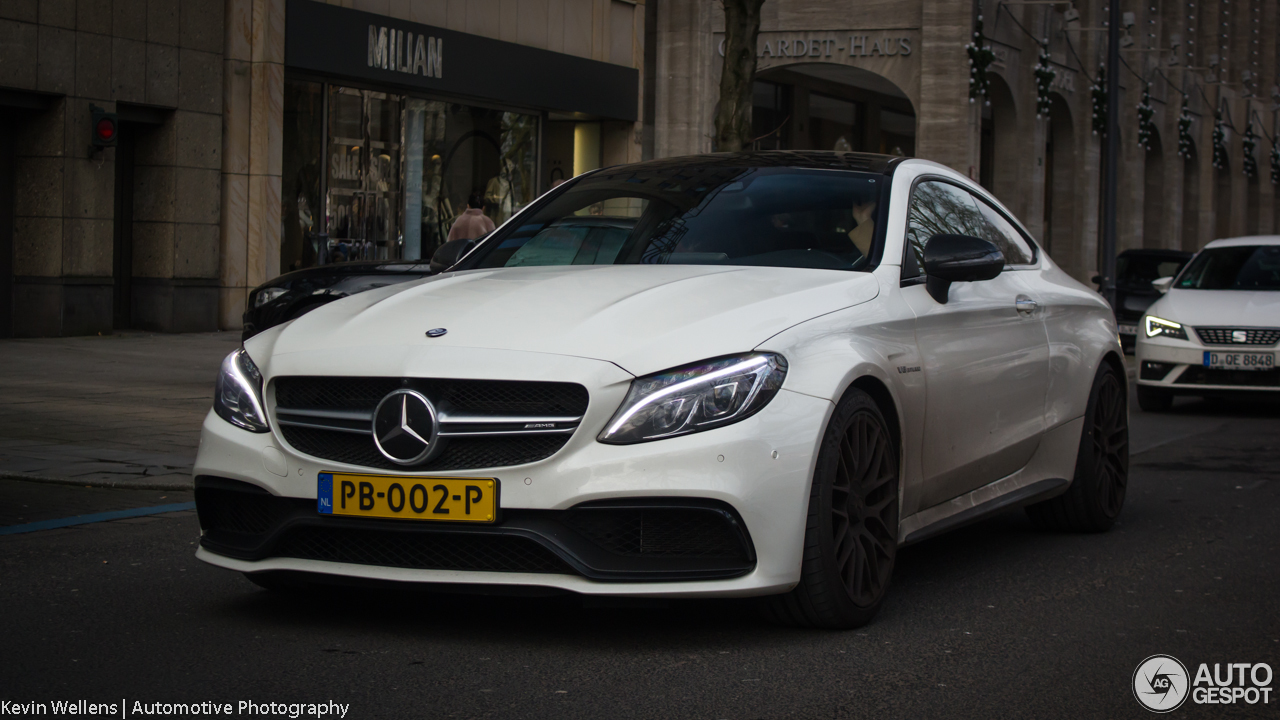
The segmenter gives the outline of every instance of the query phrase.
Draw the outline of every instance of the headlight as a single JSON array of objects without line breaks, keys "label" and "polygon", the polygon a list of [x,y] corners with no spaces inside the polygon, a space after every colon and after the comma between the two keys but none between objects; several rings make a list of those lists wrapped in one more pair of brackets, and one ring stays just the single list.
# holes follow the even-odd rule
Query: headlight
[{"label": "headlight", "polygon": [[214,408],[216,413],[225,420],[244,429],[257,433],[266,433],[269,429],[261,397],[262,378],[258,369],[243,349],[238,349],[224,359],[215,387]]},{"label": "headlight", "polygon": [[762,353],[706,361],[633,381],[626,399],[598,437],[599,442],[614,444],[631,444],[707,430],[742,420],[760,410],[776,395],[786,375],[787,363],[781,355]]},{"label": "headlight", "polygon": [[1182,325],[1176,322],[1148,315],[1144,317],[1145,331],[1147,337],[1163,336],[1173,338],[1187,340],[1187,335]]},{"label": "headlight", "polygon": [[270,287],[258,291],[254,296],[253,305],[255,309],[275,300],[287,292],[289,289],[282,287]]}]

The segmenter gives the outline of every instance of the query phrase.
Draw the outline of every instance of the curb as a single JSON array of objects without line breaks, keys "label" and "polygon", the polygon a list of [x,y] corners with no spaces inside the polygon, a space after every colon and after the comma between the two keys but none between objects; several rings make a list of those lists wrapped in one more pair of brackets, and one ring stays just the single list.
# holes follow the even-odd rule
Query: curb
[{"label": "curb", "polygon": [[113,489],[144,490],[194,491],[194,484],[162,483],[148,483],[132,481],[76,480],[76,479],[6,471],[0,471],[0,479],[50,484]]}]

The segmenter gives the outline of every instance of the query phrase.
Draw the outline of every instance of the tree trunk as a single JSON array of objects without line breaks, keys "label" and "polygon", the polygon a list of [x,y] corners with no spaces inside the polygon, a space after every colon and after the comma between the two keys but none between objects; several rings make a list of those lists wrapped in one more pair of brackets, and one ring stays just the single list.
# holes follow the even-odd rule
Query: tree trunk
[{"label": "tree trunk", "polygon": [[720,82],[720,96],[715,119],[715,150],[722,152],[735,152],[750,148],[753,140],[752,115],[753,82],[757,64],[757,44],[763,0],[723,0],[726,32],[725,37],[723,70]]}]

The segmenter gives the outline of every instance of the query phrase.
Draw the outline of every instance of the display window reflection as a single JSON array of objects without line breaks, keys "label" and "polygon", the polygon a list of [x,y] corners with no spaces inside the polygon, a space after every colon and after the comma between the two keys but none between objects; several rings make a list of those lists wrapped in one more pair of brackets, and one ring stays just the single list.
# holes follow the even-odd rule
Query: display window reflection
[{"label": "display window reflection", "polygon": [[483,197],[481,211],[498,225],[536,198],[540,118],[534,115],[309,81],[291,79],[286,82],[282,203],[281,271],[350,260],[427,259],[448,236],[451,227],[468,208],[468,197]]}]

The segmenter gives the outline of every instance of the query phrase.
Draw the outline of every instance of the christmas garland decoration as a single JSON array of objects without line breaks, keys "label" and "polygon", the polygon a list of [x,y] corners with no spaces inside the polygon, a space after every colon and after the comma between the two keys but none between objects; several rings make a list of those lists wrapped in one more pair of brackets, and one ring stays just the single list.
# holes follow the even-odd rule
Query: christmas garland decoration
[{"label": "christmas garland decoration", "polygon": [[1137,108],[1139,122],[1138,135],[1138,144],[1147,151],[1151,150],[1151,144],[1154,128],[1153,122],[1154,110],[1150,102],[1150,84],[1145,82],[1139,104]]},{"label": "christmas garland decoration", "polygon": [[995,58],[994,52],[986,42],[983,33],[982,15],[978,15],[974,40],[966,46],[969,58],[970,69],[969,88],[969,100],[971,104],[980,97],[984,99],[984,104],[989,105],[989,79],[987,75],[987,70]]},{"label": "christmas garland decoration", "polygon": [[1034,69],[1037,86],[1037,119],[1048,116],[1051,108],[1050,89],[1057,73],[1052,66],[1047,44],[1042,44],[1038,62]]},{"label": "christmas garland decoration", "polygon": [[1192,120],[1189,113],[1188,105],[1188,101],[1184,96],[1178,121],[1178,156],[1189,160],[1193,151],[1193,139],[1191,134]]},{"label": "christmas garland decoration", "polygon": [[1243,165],[1242,165],[1245,176],[1249,178],[1253,178],[1257,176],[1258,170],[1258,166],[1255,154],[1257,139],[1251,119],[1246,125],[1245,131],[1242,137]]},{"label": "christmas garland decoration", "polygon": [[1092,105],[1092,134],[1105,136],[1107,127],[1107,105],[1106,72],[1105,65],[1100,65],[1097,74],[1097,79],[1091,87]]},{"label": "christmas garland decoration", "polygon": [[1271,169],[1271,181],[1273,185],[1280,185],[1280,137],[1272,142],[1270,155]]},{"label": "christmas garland decoration", "polygon": [[1214,116],[1214,127],[1212,135],[1213,157],[1212,165],[1216,169],[1222,169],[1226,167],[1228,163],[1225,139],[1225,131],[1223,127],[1221,110],[1217,110]]}]

